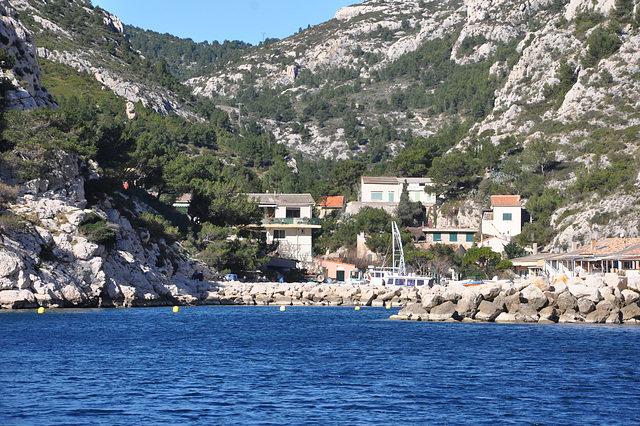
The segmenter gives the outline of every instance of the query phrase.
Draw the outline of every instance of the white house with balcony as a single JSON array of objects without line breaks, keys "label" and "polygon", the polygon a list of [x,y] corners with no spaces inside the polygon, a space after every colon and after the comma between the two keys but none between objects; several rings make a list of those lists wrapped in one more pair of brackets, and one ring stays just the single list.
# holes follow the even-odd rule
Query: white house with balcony
[{"label": "white house with balcony", "polygon": [[426,209],[436,204],[436,195],[432,191],[426,190],[432,183],[431,178],[389,177],[375,177],[363,176],[361,179],[359,201],[349,203],[346,212],[350,214],[356,214],[361,208],[366,207],[382,208],[390,214],[394,214],[398,206],[405,182],[407,185],[407,189],[410,200],[423,203],[422,204]]},{"label": "white house with balcony", "polygon": [[315,202],[311,194],[282,194],[272,193],[256,194],[247,194],[249,201],[257,202],[264,212],[264,216],[261,225],[265,230],[268,243],[278,242],[278,254],[282,257],[297,260],[303,262],[309,262],[313,260],[312,239],[312,230],[322,228],[318,219],[312,217]]},{"label": "white house with balcony", "polygon": [[523,210],[522,203],[519,195],[493,195],[491,198],[491,210],[483,213],[482,222],[482,235],[496,236],[508,241],[513,237],[520,234],[522,230]]}]

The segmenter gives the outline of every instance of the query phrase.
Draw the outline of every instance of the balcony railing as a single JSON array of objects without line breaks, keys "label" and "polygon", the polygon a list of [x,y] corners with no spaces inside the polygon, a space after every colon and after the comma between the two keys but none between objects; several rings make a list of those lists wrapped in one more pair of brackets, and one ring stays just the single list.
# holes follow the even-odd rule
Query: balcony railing
[{"label": "balcony railing", "polygon": [[280,225],[320,225],[320,218],[275,218],[265,217],[262,221],[262,225],[273,225],[271,224]]}]

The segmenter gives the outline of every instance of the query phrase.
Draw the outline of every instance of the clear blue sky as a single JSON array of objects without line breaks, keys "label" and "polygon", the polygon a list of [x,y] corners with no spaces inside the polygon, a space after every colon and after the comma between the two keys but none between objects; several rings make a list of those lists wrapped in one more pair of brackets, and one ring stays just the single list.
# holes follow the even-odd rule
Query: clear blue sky
[{"label": "clear blue sky", "polygon": [[175,0],[92,0],[92,4],[100,7],[117,16],[126,24],[163,33],[168,33],[183,38],[190,38],[197,42],[208,41],[240,40],[256,45],[265,37],[283,39],[310,25],[315,25],[332,19],[336,11],[345,6],[359,3],[363,0]]}]

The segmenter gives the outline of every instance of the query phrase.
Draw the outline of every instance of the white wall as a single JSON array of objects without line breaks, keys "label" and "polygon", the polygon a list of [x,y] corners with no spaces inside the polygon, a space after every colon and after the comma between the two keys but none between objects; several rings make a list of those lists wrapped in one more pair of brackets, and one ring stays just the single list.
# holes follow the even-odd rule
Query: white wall
[{"label": "white wall", "polygon": [[273,243],[274,239],[275,230],[285,230],[285,238],[275,240],[279,242],[278,252],[284,257],[289,257],[301,261],[308,261],[312,260],[312,228],[296,228],[289,227],[278,229],[280,228],[269,229],[267,233],[267,243]]}]

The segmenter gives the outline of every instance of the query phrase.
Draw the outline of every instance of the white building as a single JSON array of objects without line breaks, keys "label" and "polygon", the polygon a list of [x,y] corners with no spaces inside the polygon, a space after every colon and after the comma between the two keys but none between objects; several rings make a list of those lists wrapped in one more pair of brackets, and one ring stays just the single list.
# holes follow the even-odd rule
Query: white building
[{"label": "white building", "polygon": [[519,235],[522,230],[522,224],[523,210],[520,195],[493,195],[491,198],[491,211],[484,214],[482,220],[482,235],[496,236],[508,241],[514,236]]},{"label": "white building", "polygon": [[312,217],[315,202],[311,194],[247,194],[249,200],[258,203],[265,213],[261,226],[266,230],[267,243],[271,243],[275,241],[279,242],[278,249],[279,256],[309,263],[313,259],[312,240],[312,230],[321,228],[319,220]]},{"label": "white building", "polygon": [[361,183],[359,201],[349,203],[346,212],[350,214],[356,214],[361,208],[365,207],[384,208],[389,214],[394,214],[400,200],[404,185],[406,182],[409,198],[412,201],[421,202],[425,208],[435,205],[436,199],[435,193],[424,190],[432,183],[431,179],[427,178],[391,177],[372,177],[362,176]]}]

